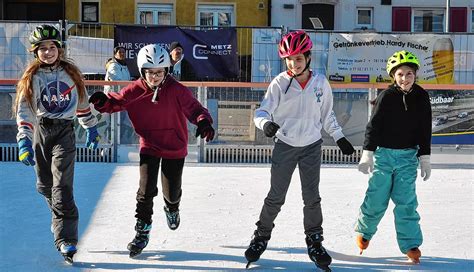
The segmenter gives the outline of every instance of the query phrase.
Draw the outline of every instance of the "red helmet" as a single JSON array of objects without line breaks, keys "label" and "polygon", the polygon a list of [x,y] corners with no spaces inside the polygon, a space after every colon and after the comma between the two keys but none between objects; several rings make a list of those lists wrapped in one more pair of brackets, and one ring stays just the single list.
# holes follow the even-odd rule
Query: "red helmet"
[{"label": "red helmet", "polygon": [[283,36],[279,44],[279,57],[284,58],[306,52],[311,50],[313,44],[309,36],[302,30],[297,30],[299,31],[294,31],[287,34]]}]

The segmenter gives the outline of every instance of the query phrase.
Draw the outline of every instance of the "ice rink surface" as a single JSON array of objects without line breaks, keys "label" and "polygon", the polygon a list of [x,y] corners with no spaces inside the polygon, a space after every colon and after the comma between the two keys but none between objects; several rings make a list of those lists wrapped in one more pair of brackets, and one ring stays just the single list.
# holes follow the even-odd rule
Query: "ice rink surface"
[{"label": "ice rink surface", "polygon": [[[44,199],[36,192],[34,169],[19,163],[2,162],[0,166],[0,271],[225,271],[244,270],[246,263],[244,252],[249,243],[265,197],[269,189],[270,165],[222,165],[186,164],[183,177],[183,195],[181,205],[181,224],[178,230],[172,232],[166,225],[161,191],[155,199],[154,219],[150,243],[138,259],[129,259],[126,247],[134,235],[135,194],[138,188],[138,164],[77,163],[75,174],[75,196],[80,215],[80,240],[74,266],[65,265],[60,254],[54,248],[50,225],[51,218]],[[368,249],[360,256],[354,241],[355,235],[353,228],[367,185],[368,177],[358,172],[355,165],[343,166],[322,165],[320,187],[324,220],[324,244],[333,259],[332,270],[338,271],[474,271],[474,224],[473,193],[474,171],[470,161],[463,166],[435,164],[430,181],[416,180],[423,238],[421,265],[411,265],[399,250],[396,243],[392,209],[390,205]],[[306,254],[303,225],[301,188],[298,171],[295,171],[285,204],[275,222],[275,227],[266,251],[250,271],[315,271],[315,267]]]}]

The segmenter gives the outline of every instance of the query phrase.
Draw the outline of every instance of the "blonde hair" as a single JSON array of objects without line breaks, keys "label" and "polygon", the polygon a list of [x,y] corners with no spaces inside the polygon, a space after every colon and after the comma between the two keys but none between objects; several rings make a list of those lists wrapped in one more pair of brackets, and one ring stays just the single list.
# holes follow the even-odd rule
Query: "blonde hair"
[{"label": "blonde hair", "polygon": [[[36,55],[36,49],[35,52],[35,60],[30,63],[25,70],[22,76],[18,82],[16,89],[16,97],[12,107],[12,111],[13,117],[17,117],[16,116],[21,98],[24,97],[28,105],[32,112],[36,111],[35,110],[35,105],[33,99],[33,94],[32,77],[36,74],[38,70],[43,64]],[[82,101],[87,98],[87,93],[83,79],[82,73],[76,65],[69,59],[65,59],[64,49],[58,47],[58,57],[54,65],[63,68],[67,74],[71,77],[76,86],[76,90],[78,91],[79,101]]]}]

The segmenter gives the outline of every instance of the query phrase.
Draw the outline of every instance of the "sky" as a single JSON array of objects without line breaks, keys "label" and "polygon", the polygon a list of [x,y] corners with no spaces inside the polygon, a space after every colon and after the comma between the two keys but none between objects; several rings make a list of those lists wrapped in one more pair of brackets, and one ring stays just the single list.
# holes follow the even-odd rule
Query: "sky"
[{"label": "sky", "polygon": [[[34,169],[20,163],[0,162],[0,271],[244,271],[246,263],[244,252],[248,246],[265,197],[269,189],[270,165],[211,165],[187,163],[184,168],[181,210],[181,224],[175,232],[167,228],[161,191],[155,199],[152,231],[149,244],[137,259],[129,259],[126,247],[135,235],[135,198],[138,187],[138,163],[119,164],[115,163],[77,163],[75,173],[75,197],[80,215],[78,252],[73,266],[64,264],[62,256],[55,249],[50,228],[51,217],[43,197],[36,192]],[[420,248],[422,252],[421,265],[411,265],[396,244],[392,202],[368,248],[361,256],[355,244],[354,224],[367,187],[368,176],[358,172],[355,165],[341,166],[322,165],[320,188],[324,221],[324,245],[333,259],[332,271],[474,271],[473,210],[474,167],[434,166],[430,181],[417,180],[417,189],[424,243]],[[276,220],[271,240],[260,260],[252,265],[249,271],[315,271],[315,265],[308,259],[304,238],[301,189],[298,172],[295,171],[284,205]]]}]

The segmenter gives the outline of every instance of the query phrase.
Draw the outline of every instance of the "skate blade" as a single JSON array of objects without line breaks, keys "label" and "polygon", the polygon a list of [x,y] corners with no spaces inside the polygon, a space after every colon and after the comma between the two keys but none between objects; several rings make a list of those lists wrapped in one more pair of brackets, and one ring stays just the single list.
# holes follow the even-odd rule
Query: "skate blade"
[{"label": "skate blade", "polygon": [[414,259],[408,258],[408,260],[414,264],[420,264],[420,260],[418,259]]},{"label": "skate blade", "polygon": [[252,262],[249,261],[246,266],[245,269],[249,269],[250,266]]},{"label": "skate blade", "polygon": [[72,257],[68,256],[64,256],[64,259],[65,263],[69,265],[73,265],[74,262]]},{"label": "skate blade", "polygon": [[129,255],[130,258],[135,258],[139,256],[140,254],[141,256],[141,252],[130,252]]},{"label": "skate blade", "polygon": [[360,249],[359,255],[362,255],[363,251],[363,249]]},{"label": "skate blade", "polygon": [[319,269],[325,272],[330,272],[332,271],[330,267],[329,269],[329,266],[320,266],[316,265],[318,269]]},{"label": "skate blade", "polygon": [[316,267],[321,270],[325,272],[330,272],[332,271],[330,267],[329,266],[325,266],[317,265],[316,263]]}]

